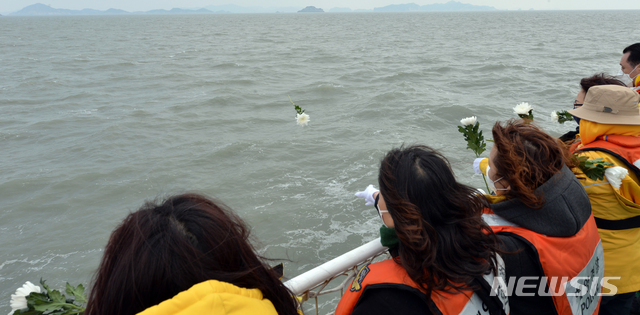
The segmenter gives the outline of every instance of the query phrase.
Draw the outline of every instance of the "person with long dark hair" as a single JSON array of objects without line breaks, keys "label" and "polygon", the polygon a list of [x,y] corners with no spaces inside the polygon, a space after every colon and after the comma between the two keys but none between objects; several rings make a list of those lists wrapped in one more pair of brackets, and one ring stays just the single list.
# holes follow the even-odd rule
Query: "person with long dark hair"
[{"label": "person with long dark hair", "polygon": [[297,314],[297,304],[291,293],[256,253],[249,240],[249,229],[240,217],[222,203],[197,194],[185,194],[170,197],[160,204],[148,202],[137,211],[129,214],[111,235],[91,289],[85,315],[130,314],[177,314],[183,312],[194,314],[269,314],[292,315]]},{"label": "person with long dark hair", "polygon": [[503,256],[510,287],[516,287],[509,298],[513,314],[598,314],[601,288],[605,265],[602,244],[599,237],[588,196],[571,169],[575,165],[567,149],[556,139],[550,136],[533,124],[520,120],[512,120],[502,124],[498,122],[492,127],[493,143],[485,172],[496,195],[484,195],[490,206],[484,218],[503,242],[504,250],[516,254]]},{"label": "person with long dark hair", "polygon": [[382,160],[378,180],[380,187],[379,192],[371,187],[356,195],[364,197],[377,208],[385,226],[394,230],[398,242],[390,251],[395,258],[363,266],[337,306],[336,315],[361,314],[509,314],[509,305],[503,289],[495,279],[503,276],[504,266],[500,257],[498,240],[482,217],[485,202],[475,189],[457,182],[447,160],[440,154],[427,146],[413,146],[391,150]]}]

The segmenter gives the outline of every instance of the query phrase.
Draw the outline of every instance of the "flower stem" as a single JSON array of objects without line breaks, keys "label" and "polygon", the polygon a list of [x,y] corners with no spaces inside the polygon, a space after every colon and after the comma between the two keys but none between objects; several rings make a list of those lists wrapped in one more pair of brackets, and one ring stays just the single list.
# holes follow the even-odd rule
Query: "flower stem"
[{"label": "flower stem", "polygon": [[482,174],[484,182],[485,182],[485,185],[487,189],[487,194],[491,194],[491,190],[489,189],[488,184],[486,178],[484,174]]}]

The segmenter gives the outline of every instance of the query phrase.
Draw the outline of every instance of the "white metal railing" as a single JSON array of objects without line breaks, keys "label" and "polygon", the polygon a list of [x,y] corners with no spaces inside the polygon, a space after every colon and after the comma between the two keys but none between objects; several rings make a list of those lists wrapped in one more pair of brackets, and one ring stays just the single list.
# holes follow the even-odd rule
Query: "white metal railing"
[{"label": "white metal railing", "polygon": [[[380,242],[380,237],[331,260],[284,283],[300,300],[300,304],[310,299],[315,299],[316,309],[316,315],[318,315],[319,310],[318,303],[318,296],[339,291],[343,292],[346,287],[356,275],[359,265],[370,262],[383,255],[388,255],[387,248],[382,246]],[[331,281],[342,276],[346,277],[339,285],[328,289],[326,288]],[[333,312],[328,313],[333,315]]]}]

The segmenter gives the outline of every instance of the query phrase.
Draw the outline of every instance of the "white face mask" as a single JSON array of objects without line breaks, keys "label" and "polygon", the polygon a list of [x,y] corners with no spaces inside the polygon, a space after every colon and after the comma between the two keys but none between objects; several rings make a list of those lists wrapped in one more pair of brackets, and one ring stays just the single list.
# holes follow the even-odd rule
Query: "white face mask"
[{"label": "white face mask", "polygon": [[491,180],[490,176],[489,175],[490,167],[491,166],[487,165],[486,172],[487,176],[489,179],[488,184],[490,189],[495,192],[498,191],[503,191],[510,190],[507,188],[496,188],[495,186],[495,182],[497,182],[503,179],[505,177],[500,177],[499,179],[495,180]]},{"label": "white face mask", "polygon": [[383,217],[383,213],[388,213],[388,211],[386,210],[381,210],[379,207],[379,203],[378,203],[380,195],[381,194],[378,194],[375,199],[374,207],[376,208],[380,217],[382,221],[384,226],[388,228],[389,228],[384,221]]},{"label": "white face mask", "polygon": [[[632,78],[631,79],[630,75],[625,73],[621,70],[620,69],[616,77],[614,77],[624,83],[627,87],[632,87],[634,82],[634,80],[637,75]],[[631,73],[637,69],[639,65],[638,65],[629,73]]]}]

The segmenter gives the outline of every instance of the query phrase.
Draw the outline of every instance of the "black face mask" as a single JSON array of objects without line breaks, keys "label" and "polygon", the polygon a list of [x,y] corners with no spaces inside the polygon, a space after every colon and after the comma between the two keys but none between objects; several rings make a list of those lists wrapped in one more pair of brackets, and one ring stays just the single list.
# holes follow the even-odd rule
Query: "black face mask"
[{"label": "black face mask", "polygon": [[581,120],[579,117],[575,116],[573,116],[574,120],[578,123],[578,126],[580,124],[580,120]]}]

